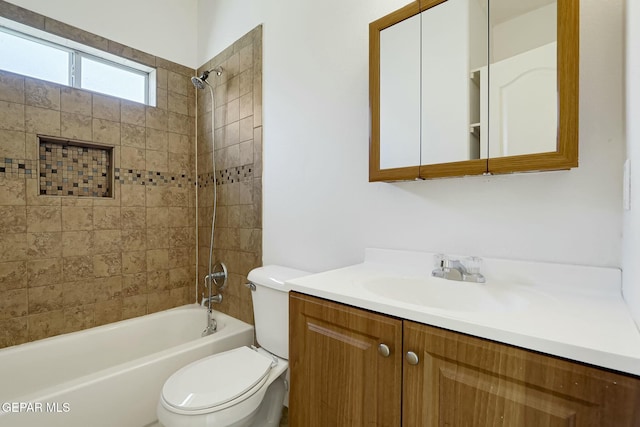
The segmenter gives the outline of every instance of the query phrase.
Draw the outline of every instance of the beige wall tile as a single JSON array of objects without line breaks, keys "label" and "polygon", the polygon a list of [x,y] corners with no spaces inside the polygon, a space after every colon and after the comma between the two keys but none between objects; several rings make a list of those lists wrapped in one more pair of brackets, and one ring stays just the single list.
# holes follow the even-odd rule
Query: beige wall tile
[{"label": "beige wall tile", "polygon": [[188,267],[180,267],[169,270],[170,278],[170,286],[172,289],[181,287],[185,287],[190,285],[193,279],[191,275]]},{"label": "beige wall tile", "polygon": [[169,187],[167,192],[168,200],[168,205],[170,206],[189,207],[189,193],[191,189],[183,187],[182,188],[178,187]]},{"label": "beige wall tile", "polygon": [[[251,138],[250,140],[243,142],[239,144],[239,161],[240,165],[252,165],[254,160],[254,148],[253,139]],[[253,136],[253,129],[251,132],[251,136]]]},{"label": "beige wall tile", "polygon": [[176,175],[184,174],[188,175],[193,168],[190,158],[189,154],[173,153],[168,153],[168,171],[172,174],[178,174]]},{"label": "beige wall tile", "polygon": [[194,259],[194,255],[192,247],[195,243],[194,241],[190,241],[190,246],[178,246],[170,247],[168,252],[169,258],[169,268],[186,267],[191,267],[193,263]]},{"label": "beige wall tile", "polygon": [[24,343],[29,340],[28,331],[28,324],[27,317],[19,317],[0,321],[0,347],[6,347]]},{"label": "beige wall tile", "polygon": [[114,230],[97,230],[94,232],[95,238],[95,254],[108,253],[120,252],[122,245],[122,233],[120,229]]},{"label": "beige wall tile", "polygon": [[95,255],[93,258],[93,265],[94,273],[96,277],[105,277],[118,276],[122,274],[122,256],[120,252],[116,253]]},{"label": "beige wall tile", "polygon": [[120,132],[120,123],[107,120],[94,118],[92,123],[93,141],[98,143],[102,143],[112,145],[120,145],[120,141],[121,137]]},{"label": "beige wall tile", "polygon": [[27,287],[26,261],[14,261],[12,262],[0,262],[0,291],[24,288]]},{"label": "beige wall tile", "polygon": [[253,94],[250,92],[243,95],[239,97],[239,120],[253,115]]},{"label": "beige wall tile", "polygon": [[25,179],[4,178],[0,177],[0,206],[18,206],[26,204],[25,183]]},{"label": "beige wall tile", "polygon": [[29,289],[28,298],[28,308],[29,314],[33,314],[42,313],[55,310],[59,310],[63,308],[63,284],[51,284],[53,285],[34,287]]},{"label": "beige wall tile", "polygon": [[259,229],[240,229],[240,249],[244,251],[250,251],[261,245],[262,239],[262,231]]},{"label": "beige wall tile", "polygon": [[146,187],[138,184],[134,184],[130,185],[125,184],[121,186],[121,206],[130,206],[145,207],[145,197]]},{"label": "beige wall tile", "polygon": [[168,170],[168,152],[164,151],[146,150],[146,167],[148,171],[152,171],[157,172],[157,171],[164,172]]},{"label": "beige wall tile", "polygon": [[168,124],[168,118],[167,111],[162,109],[146,106],[146,127],[155,129],[160,130],[167,130]]},{"label": "beige wall tile", "polygon": [[182,114],[187,116],[189,112],[188,105],[189,100],[188,96],[176,93],[177,92],[168,92],[168,100],[167,109],[172,112]]},{"label": "beige wall tile", "polygon": [[150,128],[146,128],[146,150],[167,151],[168,149],[168,133],[169,132]]},{"label": "beige wall tile", "polygon": [[135,251],[131,252],[122,252],[122,274],[129,274],[146,272],[146,251]]},{"label": "beige wall tile", "polygon": [[0,206],[0,234],[15,233],[25,233],[27,230],[27,223],[26,208],[23,206]]},{"label": "beige wall tile", "polygon": [[121,210],[121,224],[123,229],[141,229],[146,227],[146,213],[145,209],[140,208],[136,207],[122,207]]},{"label": "beige wall tile", "polygon": [[169,248],[180,247],[189,247],[195,244],[194,236],[190,227],[182,227],[178,228],[169,228]]},{"label": "beige wall tile", "polygon": [[148,228],[160,228],[165,227],[168,223],[168,208],[162,207],[151,207],[146,209],[146,224]]},{"label": "beige wall tile", "polygon": [[49,259],[30,260],[27,264],[27,271],[26,276],[29,288],[61,283],[63,275],[63,258],[51,258]]},{"label": "beige wall tile", "polygon": [[239,71],[240,73],[248,69],[252,68],[253,64],[253,44],[243,47],[239,52]]},{"label": "beige wall tile", "polygon": [[94,291],[96,295],[96,302],[113,300],[121,297],[122,293],[122,276],[118,275],[118,276],[109,277],[105,278],[99,278],[94,281]]},{"label": "beige wall tile", "polygon": [[27,256],[31,259],[38,259],[55,258],[60,256],[62,251],[61,232],[38,232],[36,233],[27,233]]},{"label": "beige wall tile", "polygon": [[249,116],[240,120],[239,129],[239,141],[242,142],[253,139],[253,116]]},{"label": "beige wall tile", "polygon": [[147,271],[147,292],[148,294],[160,291],[164,291],[170,289],[169,280],[169,270],[156,270],[152,271]]},{"label": "beige wall tile", "polygon": [[146,233],[145,229],[124,229],[121,233],[122,245],[122,249],[126,251],[137,251],[146,249]]},{"label": "beige wall tile", "polygon": [[61,206],[27,206],[26,210],[27,218],[27,231],[31,233],[40,232],[51,232],[62,231],[61,210]]},{"label": "beige wall tile", "polygon": [[92,116],[92,93],[83,90],[72,88],[61,88],[61,111],[86,116]]},{"label": "beige wall tile", "polygon": [[0,100],[15,103],[24,104],[25,100],[24,89],[24,77],[20,76],[4,71],[0,71]]},{"label": "beige wall tile", "polygon": [[189,87],[191,84],[190,79],[180,74],[170,71],[168,73],[168,89],[170,92],[174,92],[178,94],[184,95],[188,95]]},{"label": "beige wall tile", "polygon": [[64,316],[62,310],[56,310],[50,311],[44,313],[31,315],[27,317],[28,322],[29,340],[31,341],[58,335],[64,332]]},{"label": "beige wall tile", "polygon": [[159,228],[146,228],[146,247],[148,250],[153,249],[164,249],[169,248],[169,229],[166,227]]},{"label": "beige wall tile", "polygon": [[[32,206],[60,206],[62,201],[67,199],[55,196],[51,196],[39,195],[39,185],[37,179],[26,179],[26,204]],[[0,190],[0,201],[2,197]]]},{"label": "beige wall tile", "polygon": [[25,124],[24,128],[26,132],[54,136],[60,136],[60,124],[61,116],[60,112],[61,111],[30,106],[26,105],[25,108]]},{"label": "beige wall tile", "polygon": [[28,292],[26,288],[16,289],[0,291],[0,319],[4,320],[10,318],[25,316],[28,312]]},{"label": "beige wall tile", "polygon": [[93,112],[92,116],[95,118],[104,119],[114,122],[121,122],[121,112],[120,99],[106,95],[94,94],[93,97]]},{"label": "beige wall tile", "polygon": [[121,115],[120,122],[144,127],[146,124],[146,107],[145,105],[125,100],[121,100]]},{"label": "beige wall tile", "polygon": [[153,250],[147,250],[147,272],[166,269],[168,268],[168,249],[155,249]]},{"label": "beige wall tile", "polygon": [[170,293],[167,289],[167,291],[154,292],[148,294],[148,299],[147,304],[148,312],[151,313],[169,309],[172,308],[172,303]]},{"label": "beige wall tile", "polygon": [[120,219],[121,214],[120,207],[106,207],[94,206],[93,211],[93,224],[95,230],[113,230],[121,228]]},{"label": "beige wall tile", "polygon": [[123,319],[127,319],[140,316],[147,314],[147,294],[141,294],[123,298],[123,311],[122,315]]},{"label": "beige wall tile", "polygon": [[60,86],[40,80],[25,78],[25,102],[27,105],[49,109],[60,110],[61,102],[61,97]]},{"label": "beige wall tile", "polygon": [[[146,294],[147,288],[147,275],[146,270],[145,272],[130,274],[123,274],[122,295],[126,301],[126,298],[131,296],[136,295]],[[146,259],[146,252],[143,251],[145,259]],[[145,303],[146,305],[146,298]],[[145,263],[146,266],[146,260]]]},{"label": "beige wall tile", "polygon": [[[242,72],[239,76],[239,97],[243,97],[243,96],[248,94],[251,98],[251,106],[253,103],[253,85],[254,75],[252,69],[249,69]],[[249,114],[253,114],[253,110],[252,112]]]},{"label": "beige wall tile", "polygon": [[121,144],[124,146],[128,146],[145,149],[146,141],[146,131],[145,127],[138,126],[131,124],[121,123]]},{"label": "beige wall tile", "polygon": [[188,154],[193,151],[193,147],[192,140],[186,135],[174,133],[169,132],[168,137],[168,151],[171,153],[175,153]]},{"label": "beige wall tile", "polygon": [[[168,200],[168,196],[167,194],[169,190],[167,187],[161,186],[146,186],[146,208],[155,207],[160,207],[167,206]],[[155,226],[161,226],[165,224],[156,224]]]},{"label": "beige wall tile", "polygon": [[227,109],[227,113],[226,117],[225,124],[229,124],[238,121],[240,117],[240,102],[239,98],[229,101],[226,105]]},{"label": "beige wall tile", "polygon": [[71,282],[67,282],[63,283],[63,307],[70,307],[95,303],[96,299],[94,283],[94,279],[87,279]]},{"label": "beige wall tile", "polygon": [[92,120],[91,116],[62,112],[61,115],[61,136],[73,139],[87,141],[91,141],[92,137]]},{"label": "beige wall tile", "polygon": [[74,282],[83,279],[94,279],[94,265],[92,256],[78,256],[74,257],[63,257],[63,282]]},{"label": "beige wall tile", "polygon": [[0,129],[0,158],[25,159],[25,133],[21,131],[13,131]]},{"label": "beige wall tile", "polygon": [[62,206],[61,210],[62,224],[62,231],[68,231],[93,230],[93,207],[88,207]]},{"label": "beige wall tile", "polygon": [[19,131],[25,131],[25,106],[22,104],[0,101],[0,129]]},{"label": "beige wall tile", "polygon": [[185,115],[172,112],[168,112],[168,125],[167,129],[171,132],[187,135],[192,134],[195,124],[194,120],[189,117]]},{"label": "beige wall tile", "polygon": [[168,224],[175,227],[179,226],[181,227],[189,225],[189,212],[190,214],[189,208],[185,207],[168,207]]},{"label": "beige wall tile", "polygon": [[95,237],[93,232],[81,231],[64,231],[62,234],[62,257],[80,256],[84,256],[93,254],[95,249]]},{"label": "beige wall tile", "polygon": [[94,304],[82,306],[68,307],[63,308],[64,324],[64,332],[66,333],[73,332],[93,327],[94,325]]},{"label": "beige wall tile", "polygon": [[111,323],[118,321],[122,319],[123,305],[122,299],[113,300],[102,302],[97,302],[94,306],[94,325],[97,326],[103,325]]},{"label": "beige wall tile", "polygon": [[156,94],[156,103],[155,107],[160,109],[167,110],[168,106],[168,91],[164,89],[157,89]]},{"label": "beige wall tile", "polygon": [[121,149],[121,168],[125,169],[146,170],[145,150],[141,148],[122,146]]}]

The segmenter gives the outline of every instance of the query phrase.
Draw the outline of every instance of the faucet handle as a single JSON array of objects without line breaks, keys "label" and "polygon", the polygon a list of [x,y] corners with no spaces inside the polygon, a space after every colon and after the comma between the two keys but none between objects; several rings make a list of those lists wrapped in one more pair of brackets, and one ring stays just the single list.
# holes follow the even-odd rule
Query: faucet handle
[{"label": "faucet handle", "polygon": [[483,261],[481,257],[472,256],[467,258],[466,258],[464,262],[465,267],[467,270],[468,274],[472,274],[475,275],[480,274],[480,270],[482,266]]},{"label": "faucet handle", "polygon": [[446,262],[448,258],[445,254],[439,253],[434,255],[434,267],[439,268],[440,268],[444,267]]}]

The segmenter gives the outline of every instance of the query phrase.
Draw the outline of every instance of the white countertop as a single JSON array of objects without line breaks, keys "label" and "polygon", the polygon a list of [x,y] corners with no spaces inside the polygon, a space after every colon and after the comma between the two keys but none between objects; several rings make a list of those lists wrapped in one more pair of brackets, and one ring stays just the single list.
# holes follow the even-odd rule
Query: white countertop
[{"label": "white countertop", "polygon": [[421,305],[405,295],[399,299],[382,296],[362,285],[374,281],[393,289],[394,281],[430,276],[434,254],[374,249],[367,249],[364,263],[290,280],[285,283],[291,290],[414,321],[611,369],[640,376],[640,333],[621,295],[621,273],[619,269],[491,259],[485,259],[482,272],[488,280],[486,284],[458,282],[440,279],[442,286],[453,285],[458,294],[477,292],[499,293],[506,288],[511,295],[525,295],[515,299],[513,307],[507,310],[447,310]]}]

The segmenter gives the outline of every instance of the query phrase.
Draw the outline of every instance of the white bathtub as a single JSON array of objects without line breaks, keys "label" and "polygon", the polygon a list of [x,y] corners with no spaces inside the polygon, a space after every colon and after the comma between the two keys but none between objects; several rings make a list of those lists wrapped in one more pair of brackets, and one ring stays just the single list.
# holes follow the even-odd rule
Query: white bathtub
[{"label": "white bathtub", "polygon": [[144,316],[0,350],[0,427],[17,427],[142,427],[155,423],[157,402],[163,383],[175,371],[190,362],[214,353],[253,343],[254,334],[252,326],[221,313],[214,313],[218,323],[218,332],[207,337],[199,336],[206,325],[206,310],[194,304]]}]

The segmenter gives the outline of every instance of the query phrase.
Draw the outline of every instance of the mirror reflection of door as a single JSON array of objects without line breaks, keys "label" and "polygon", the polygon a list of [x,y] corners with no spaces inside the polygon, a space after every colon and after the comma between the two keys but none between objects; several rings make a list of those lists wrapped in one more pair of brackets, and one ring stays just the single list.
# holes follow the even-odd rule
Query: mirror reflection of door
[{"label": "mirror reflection of door", "polygon": [[557,5],[556,0],[528,0],[515,2],[511,0],[490,0],[489,19],[490,36],[489,97],[489,144],[487,149],[490,158],[548,152],[557,151],[558,96],[557,83]]}]

